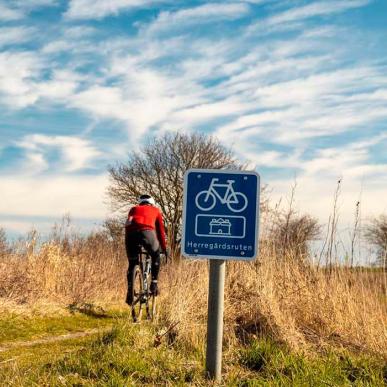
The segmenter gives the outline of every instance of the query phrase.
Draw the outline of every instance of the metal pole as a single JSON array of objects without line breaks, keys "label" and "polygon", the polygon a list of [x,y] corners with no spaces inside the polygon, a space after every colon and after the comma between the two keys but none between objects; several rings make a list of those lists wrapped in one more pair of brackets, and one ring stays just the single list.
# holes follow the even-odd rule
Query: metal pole
[{"label": "metal pole", "polygon": [[222,342],[223,336],[223,322],[224,300],[224,293],[225,271],[226,264],[225,260],[210,259],[209,285],[208,304],[207,344],[206,359],[206,372],[208,377],[217,381],[221,381]]}]

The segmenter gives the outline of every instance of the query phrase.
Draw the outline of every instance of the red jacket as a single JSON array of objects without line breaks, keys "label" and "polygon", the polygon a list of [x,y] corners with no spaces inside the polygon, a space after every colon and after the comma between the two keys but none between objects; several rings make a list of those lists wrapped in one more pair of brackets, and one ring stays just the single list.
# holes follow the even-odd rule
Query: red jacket
[{"label": "red jacket", "polygon": [[166,243],[165,232],[162,214],[160,210],[156,207],[151,205],[143,204],[142,205],[138,205],[131,208],[128,214],[128,218],[126,224],[126,231],[128,232],[146,230],[155,230],[161,247],[161,250],[166,251]]}]

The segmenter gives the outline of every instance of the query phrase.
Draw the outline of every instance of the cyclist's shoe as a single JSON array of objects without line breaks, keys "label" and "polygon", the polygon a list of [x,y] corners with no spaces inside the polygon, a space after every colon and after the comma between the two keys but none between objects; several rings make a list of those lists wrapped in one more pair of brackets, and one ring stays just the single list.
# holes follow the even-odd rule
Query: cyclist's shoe
[{"label": "cyclist's shoe", "polygon": [[159,295],[157,280],[152,280],[150,286],[150,292],[155,296]]}]

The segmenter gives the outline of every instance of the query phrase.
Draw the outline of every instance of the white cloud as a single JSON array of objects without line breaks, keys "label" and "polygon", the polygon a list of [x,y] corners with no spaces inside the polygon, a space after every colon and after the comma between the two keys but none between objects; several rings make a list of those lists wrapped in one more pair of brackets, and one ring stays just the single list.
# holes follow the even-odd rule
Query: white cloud
[{"label": "white cloud", "polygon": [[88,111],[101,117],[106,117],[124,120],[128,118],[129,112],[128,110],[129,106],[125,106],[125,103],[121,87],[113,87],[93,86],[77,94],[71,101],[71,105],[86,111]]},{"label": "white cloud", "polygon": [[110,1],[102,0],[71,0],[67,11],[64,16],[69,19],[100,19],[112,15],[116,15],[120,12],[134,8],[147,7],[153,4],[163,2],[167,2],[169,1],[155,0],[108,0]]},{"label": "white cloud", "polygon": [[257,150],[256,144],[252,144],[248,137],[244,140],[242,136],[236,143],[236,150],[251,162],[255,164],[259,167],[269,167],[293,169],[300,179],[312,179],[317,176],[321,179],[328,181],[333,181],[342,176],[346,179],[355,180],[362,178],[368,179],[377,177],[385,180],[387,169],[387,164],[381,163],[377,164],[371,159],[373,146],[383,144],[387,138],[387,134],[382,134],[362,140],[359,140],[335,147],[328,147],[317,149],[310,156],[306,157],[304,153],[309,148],[296,148],[290,152]]},{"label": "white cloud", "polygon": [[325,1],[315,2],[299,7],[288,10],[270,17],[264,21],[265,25],[274,25],[302,20],[318,16],[322,16],[329,15],[346,11],[351,9],[365,6],[369,4],[371,0],[352,0],[348,1],[346,0],[342,1]]},{"label": "white cloud", "polygon": [[185,125],[193,126],[200,123],[220,117],[234,116],[239,113],[243,112],[247,109],[246,104],[242,103],[236,98],[229,98],[218,102],[214,102],[201,104],[179,110],[174,113],[170,120],[175,120],[178,124],[178,126]]},{"label": "white cloud", "polygon": [[60,0],[27,0],[29,1],[21,0],[16,0],[15,3],[19,8],[26,9],[32,9],[42,7],[54,7],[59,5]]},{"label": "white cloud", "polygon": [[86,111],[96,117],[116,119],[122,121],[126,126],[131,140],[137,139],[155,125],[160,125],[171,117],[172,113],[200,100],[198,86],[194,83],[178,77],[174,78],[149,67],[141,62],[133,61],[124,57],[113,58],[108,73],[112,77],[121,77],[120,86],[92,86],[74,95],[69,102],[70,106]]},{"label": "white cloud", "polygon": [[297,149],[291,153],[283,152],[272,150],[267,151],[263,149],[261,150],[257,150],[254,143],[248,143],[248,141],[240,141],[236,140],[234,144],[235,150],[246,160],[251,164],[256,166],[258,168],[266,167],[275,168],[280,168],[293,169],[294,171],[298,171],[300,167],[300,163],[303,151],[303,149]]},{"label": "white cloud", "polygon": [[240,0],[244,2],[253,4],[258,5],[272,2],[274,0]]},{"label": "white cloud", "polygon": [[[200,39],[190,43],[192,56],[186,51],[187,37],[154,41],[142,35],[136,39],[121,40],[121,46],[103,42],[95,47],[89,42],[82,43],[100,55],[102,72],[95,74],[81,74],[72,69],[54,70],[49,60],[50,55],[58,50],[71,51],[77,59],[80,41],[73,36],[88,36],[94,32],[84,27],[74,27],[62,39],[45,46],[40,59],[30,53],[14,54],[5,61],[4,68],[12,70],[6,74],[5,69],[2,80],[0,56],[0,90],[9,94],[2,101],[17,108],[48,100],[85,111],[94,117],[117,119],[126,125],[132,137],[141,135],[154,126],[163,128],[182,127],[191,128],[195,125],[218,118],[239,117],[218,129],[216,133],[247,137],[256,133],[264,133],[275,124],[275,141],[295,143],[313,137],[338,133],[385,117],[386,109],[379,105],[369,110],[367,116],[361,112],[367,98],[382,104],[385,98],[385,86],[387,82],[382,69],[356,66],[338,71],[322,71],[327,62],[331,62],[334,53],[324,55],[320,52],[302,56],[304,50],[315,45],[316,34],[300,36],[291,40],[263,44],[236,58],[232,51],[243,46],[243,36],[214,42],[210,39]],[[185,23],[185,19],[205,18],[203,13],[231,15],[246,12],[246,5],[233,3],[219,4],[210,3],[199,7],[160,14],[157,20],[162,20],[162,14],[170,21]],[[184,56],[170,69],[154,66],[150,61],[175,54]],[[207,88],[203,83],[223,76],[223,81]],[[372,91],[365,95],[364,88],[379,84],[378,92]],[[52,72],[48,79],[40,79],[40,72],[47,74],[47,69]],[[260,112],[256,112],[256,106],[260,107]]]},{"label": "white cloud", "polygon": [[376,165],[369,161],[370,157],[370,147],[383,142],[387,137],[386,133],[364,140],[350,143],[346,145],[338,147],[333,147],[321,149],[311,160],[299,160],[300,167],[307,176],[324,176],[328,177],[341,176],[352,179],[364,177],[371,177],[377,175],[381,176],[387,172],[387,164],[380,164]]},{"label": "white cloud", "polygon": [[[40,72],[44,66],[42,62],[37,55],[31,52],[4,52],[0,54],[0,101],[12,108],[18,108],[27,106],[36,102],[38,97],[34,91],[34,81],[40,74]],[[2,98],[1,93],[5,96]]]},{"label": "white cloud", "polygon": [[59,39],[57,40],[51,41],[46,44],[41,50],[42,54],[53,54],[63,52],[70,52],[79,47],[78,42],[63,39]]},{"label": "white cloud", "polygon": [[96,149],[88,140],[72,136],[50,136],[39,134],[25,136],[22,140],[15,144],[27,151],[27,160],[26,169],[33,173],[41,172],[45,170],[50,166],[44,155],[48,148],[58,148],[62,159],[58,159],[61,165],[61,170],[67,172],[74,172],[89,167],[91,162],[96,158],[100,156],[101,152]]},{"label": "white cloud", "polygon": [[43,154],[36,150],[29,150],[25,155],[25,160],[23,169],[25,173],[33,174],[37,174],[41,172],[43,172],[49,168],[49,164],[45,158]]},{"label": "white cloud", "polygon": [[87,37],[91,37],[97,33],[98,31],[97,29],[90,26],[75,26],[73,27],[69,27],[65,29],[63,34],[65,38],[76,39]]},{"label": "white cloud", "polygon": [[[328,0],[326,1],[311,1],[307,4],[294,7],[281,12],[274,12],[271,16],[261,19],[257,22],[253,22],[246,30],[247,35],[257,35],[263,37],[279,32],[298,31],[303,31],[305,36],[312,37],[318,36],[324,38],[332,36],[331,31],[324,26],[316,27],[307,23],[311,18],[328,16],[352,10],[352,9],[364,7],[371,3],[373,0]],[[292,3],[280,2],[281,7]],[[271,6],[272,11],[279,7]],[[310,28],[311,33],[308,32]]]},{"label": "white cloud", "polygon": [[0,184],[2,188],[0,192],[0,216],[4,217],[8,215],[31,217],[35,216],[60,217],[65,213],[69,213],[78,218],[98,218],[103,219],[108,211],[103,203],[105,198],[105,192],[108,182],[108,177],[104,174],[95,176],[83,175],[63,176],[58,174],[42,177],[12,174],[14,176],[0,176]]},{"label": "white cloud", "polygon": [[[343,174],[349,185],[349,192],[356,196],[360,178],[370,179],[369,189],[372,200],[380,197],[382,190],[375,180],[385,181],[386,165],[370,157],[370,145],[352,144],[335,148],[336,135],[342,141],[346,133],[363,138],[370,127],[375,133],[387,116],[387,74],[382,51],[374,62],[372,55],[358,59],[359,48],[349,36],[352,26],[334,26],[334,18],[329,18],[328,24],[305,29],[305,22],[313,17],[331,15],[367,5],[368,1],[281,2],[281,8],[266,8],[273,15],[257,21],[261,35],[248,34],[239,23],[238,34],[193,36],[191,27],[180,34],[177,29],[205,23],[209,31],[221,21],[231,21],[248,15],[253,23],[254,3],[267,3],[253,0],[213,2],[189,8],[187,4],[172,2],[173,8],[160,12],[147,24],[139,22],[138,32],[106,37],[107,31],[100,22],[97,30],[84,22],[75,26],[67,20],[58,26],[57,36],[46,36],[35,43],[43,46],[33,52],[4,52],[0,54],[0,99],[6,112],[27,107],[42,109],[52,108],[77,109],[95,122],[104,120],[113,127],[127,130],[129,141],[118,145],[122,159],[128,148],[151,132],[157,134],[166,130],[195,130],[205,128],[258,166],[298,171],[306,211],[310,208],[323,215],[327,212],[318,208],[315,198],[321,196],[321,202],[329,206],[336,178]],[[25,151],[25,173],[12,183],[11,188],[26,195],[31,190],[32,180],[26,173],[33,174],[52,195],[58,194],[40,174],[58,166],[58,174],[67,174],[59,180],[54,179],[73,201],[61,197],[67,204],[61,208],[59,202],[53,202],[48,213],[61,216],[65,208],[73,214],[72,203],[76,201],[72,186],[81,184],[77,175],[73,180],[68,174],[86,168],[100,157],[99,149],[84,137],[62,135],[58,136],[44,135],[26,136],[19,144]],[[66,13],[68,19],[100,18],[136,8],[155,6],[156,0],[71,0]],[[29,37],[23,27],[8,27],[0,37],[0,42],[21,42]],[[272,174],[269,183],[274,187],[278,184],[282,193],[287,192],[291,184],[290,179],[276,180]],[[11,10],[11,17],[20,17],[30,11],[20,0]],[[31,203],[37,206],[33,216],[44,210],[39,198],[33,196]],[[293,30],[292,34],[269,35],[280,30]],[[21,198],[10,202],[9,211],[21,203]],[[33,0],[34,6],[52,3],[47,0]],[[280,12],[290,4],[307,4]],[[372,204],[374,211],[381,207],[381,202]],[[53,153],[58,162],[51,162]],[[320,138],[326,144],[320,147]]]},{"label": "white cloud", "polygon": [[51,76],[48,80],[36,83],[34,88],[36,93],[37,97],[42,98],[46,98],[46,100],[51,100],[56,102],[61,101],[66,102],[71,99],[73,95],[76,91],[79,84],[82,80],[82,76],[69,70],[64,69],[62,70],[54,70]]},{"label": "white cloud", "polygon": [[27,15],[27,13],[36,8],[50,6],[54,6],[58,5],[58,0],[27,0],[29,1],[22,0],[12,1],[12,6],[6,3],[2,0],[0,2],[0,20],[5,21],[12,21],[22,19]]},{"label": "white cloud", "polygon": [[19,44],[27,42],[33,40],[36,33],[36,30],[30,27],[2,27],[0,30],[0,47],[2,46]]},{"label": "white cloud", "polygon": [[[239,93],[246,106],[256,103],[262,111],[255,113],[245,114],[219,127],[216,132],[220,136],[241,136],[245,138],[254,134],[260,133],[266,140],[270,138],[271,142],[287,144],[296,144],[304,140],[325,135],[334,135],[376,123],[387,116],[387,109],[385,104],[387,80],[384,68],[376,66],[345,68],[340,70],[324,71],[317,71],[323,63],[319,58],[315,58],[309,62],[305,59],[305,66],[298,66],[297,61],[293,63],[296,70],[295,76],[301,68],[304,74],[311,70],[310,65],[314,64],[315,72],[308,77],[297,77],[291,80],[273,82],[269,85],[265,85],[267,74],[265,64],[258,69],[248,70],[230,78],[224,85],[224,94]],[[290,67],[293,61],[283,60],[273,67],[274,73],[270,74],[273,80],[277,75],[277,71],[287,71],[289,79],[293,72]],[[367,88],[372,91],[366,92]]]},{"label": "white cloud", "polygon": [[[343,240],[344,248],[348,248],[348,228],[353,224],[356,201],[361,199],[362,217],[363,221],[368,218],[387,211],[385,196],[387,180],[387,163],[375,163],[374,146],[379,145],[379,147],[386,143],[387,134],[382,134],[351,142],[340,146],[317,149],[313,146],[285,151],[275,150],[269,151],[260,145],[259,136],[255,142],[249,137],[245,139],[237,138],[233,145],[233,147],[240,157],[246,158],[261,174],[262,184],[269,184],[272,205],[289,196],[291,188],[297,180],[296,205],[301,212],[310,214],[318,218],[321,223],[326,224],[332,211],[333,195],[338,179],[342,179],[342,187],[339,202],[339,209],[340,217],[339,224],[340,236]],[[276,168],[282,172],[286,171],[288,177],[275,178],[272,174],[266,174],[264,167]],[[306,157],[305,152],[311,153]]]},{"label": "white cloud", "polygon": [[[297,185],[296,198],[296,203],[297,207],[301,212],[310,214],[318,218],[321,223],[326,225],[333,210],[333,195],[336,188],[338,179],[342,177],[341,192],[338,203],[339,207],[339,228],[341,236],[344,240],[347,237],[349,229],[347,229],[353,225],[356,202],[360,199],[361,203],[361,209],[362,221],[387,211],[387,207],[385,203],[385,189],[387,182],[385,178],[379,181],[372,176],[368,178],[361,176],[355,178],[343,176],[338,173],[335,178],[322,176],[317,179],[316,176],[296,176]],[[269,182],[272,193],[271,197],[273,202],[277,202],[282,198],[288,197],[292,186],[295,181],[293,176],[288,179],[271,179],[267,180],[264,175],[262,181],[265,183]],[[345,247],[349,247],[348,243]]]},{"label": "white cloud", "polygon": [[[22,52],[6,52],[0,53],[0,102],[12,109],[21,109],[35,104],[42,98],[49,99],[50,103],[56,103],[60,102],[65,103],[70,100],[78,85],[84,76],[78,74],[71,70],[65,69],[56,69],[52,67],[50,62],[46,56],[33,52],[26,51]],[[51,74],[47,79],[42,79],[43,72]]]},{"label": "white cloud", "polygon": [[165,30],[172,30],[178,27],[184,27],[212,22],[218,22],[224,20],[234,20],[246,16],[249,12],[249,7],[247,4],[239,3],[228,3],[224,4],[214,3],[209,3],[197,7],[184,9],[173,12],[161,12],[155,21],[145,27],[146,34],[156,34]]},{"label": "white cloud", "polygon": [[304,38],[329,38],[333,37],[338,34],[344,32],[344,30],[345,29],[332,26],[321,26],[323,27],[318,27],[305,29],[302,34]]},{"label": "white cloud", "polygon": [[0,20],[5,21],[11,21],[20,19],[24,17],[24,13],[19,10],[1,3],[0,4]]}]

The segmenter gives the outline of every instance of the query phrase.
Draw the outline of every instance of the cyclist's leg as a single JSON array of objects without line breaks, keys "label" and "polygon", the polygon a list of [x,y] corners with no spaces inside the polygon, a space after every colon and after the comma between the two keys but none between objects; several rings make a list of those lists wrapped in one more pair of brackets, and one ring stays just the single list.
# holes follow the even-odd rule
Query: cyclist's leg
[{"label": "cyclist's leg", "polygon": [[144,247],[151,257],[152,261],[151,272],[152,276],[151,291],[155,291],[157,294],[157,283],[160,267],[160,246],[155,230],[143,230],[142,233],[142,243]]},{"label": "cyclist's leg", "polygon": [[141,242],[140,236],[138,232],[131,233],[125,233],[125,244],[127,256],[129,265],[128,264],[127,277],[128,289],[126,299],[127,304],[131,305],[133,301],[132,290],[133,285],[132,283],[133,271],[138,261],[138,256],[140,252],[141,248],[140,242]]}]

